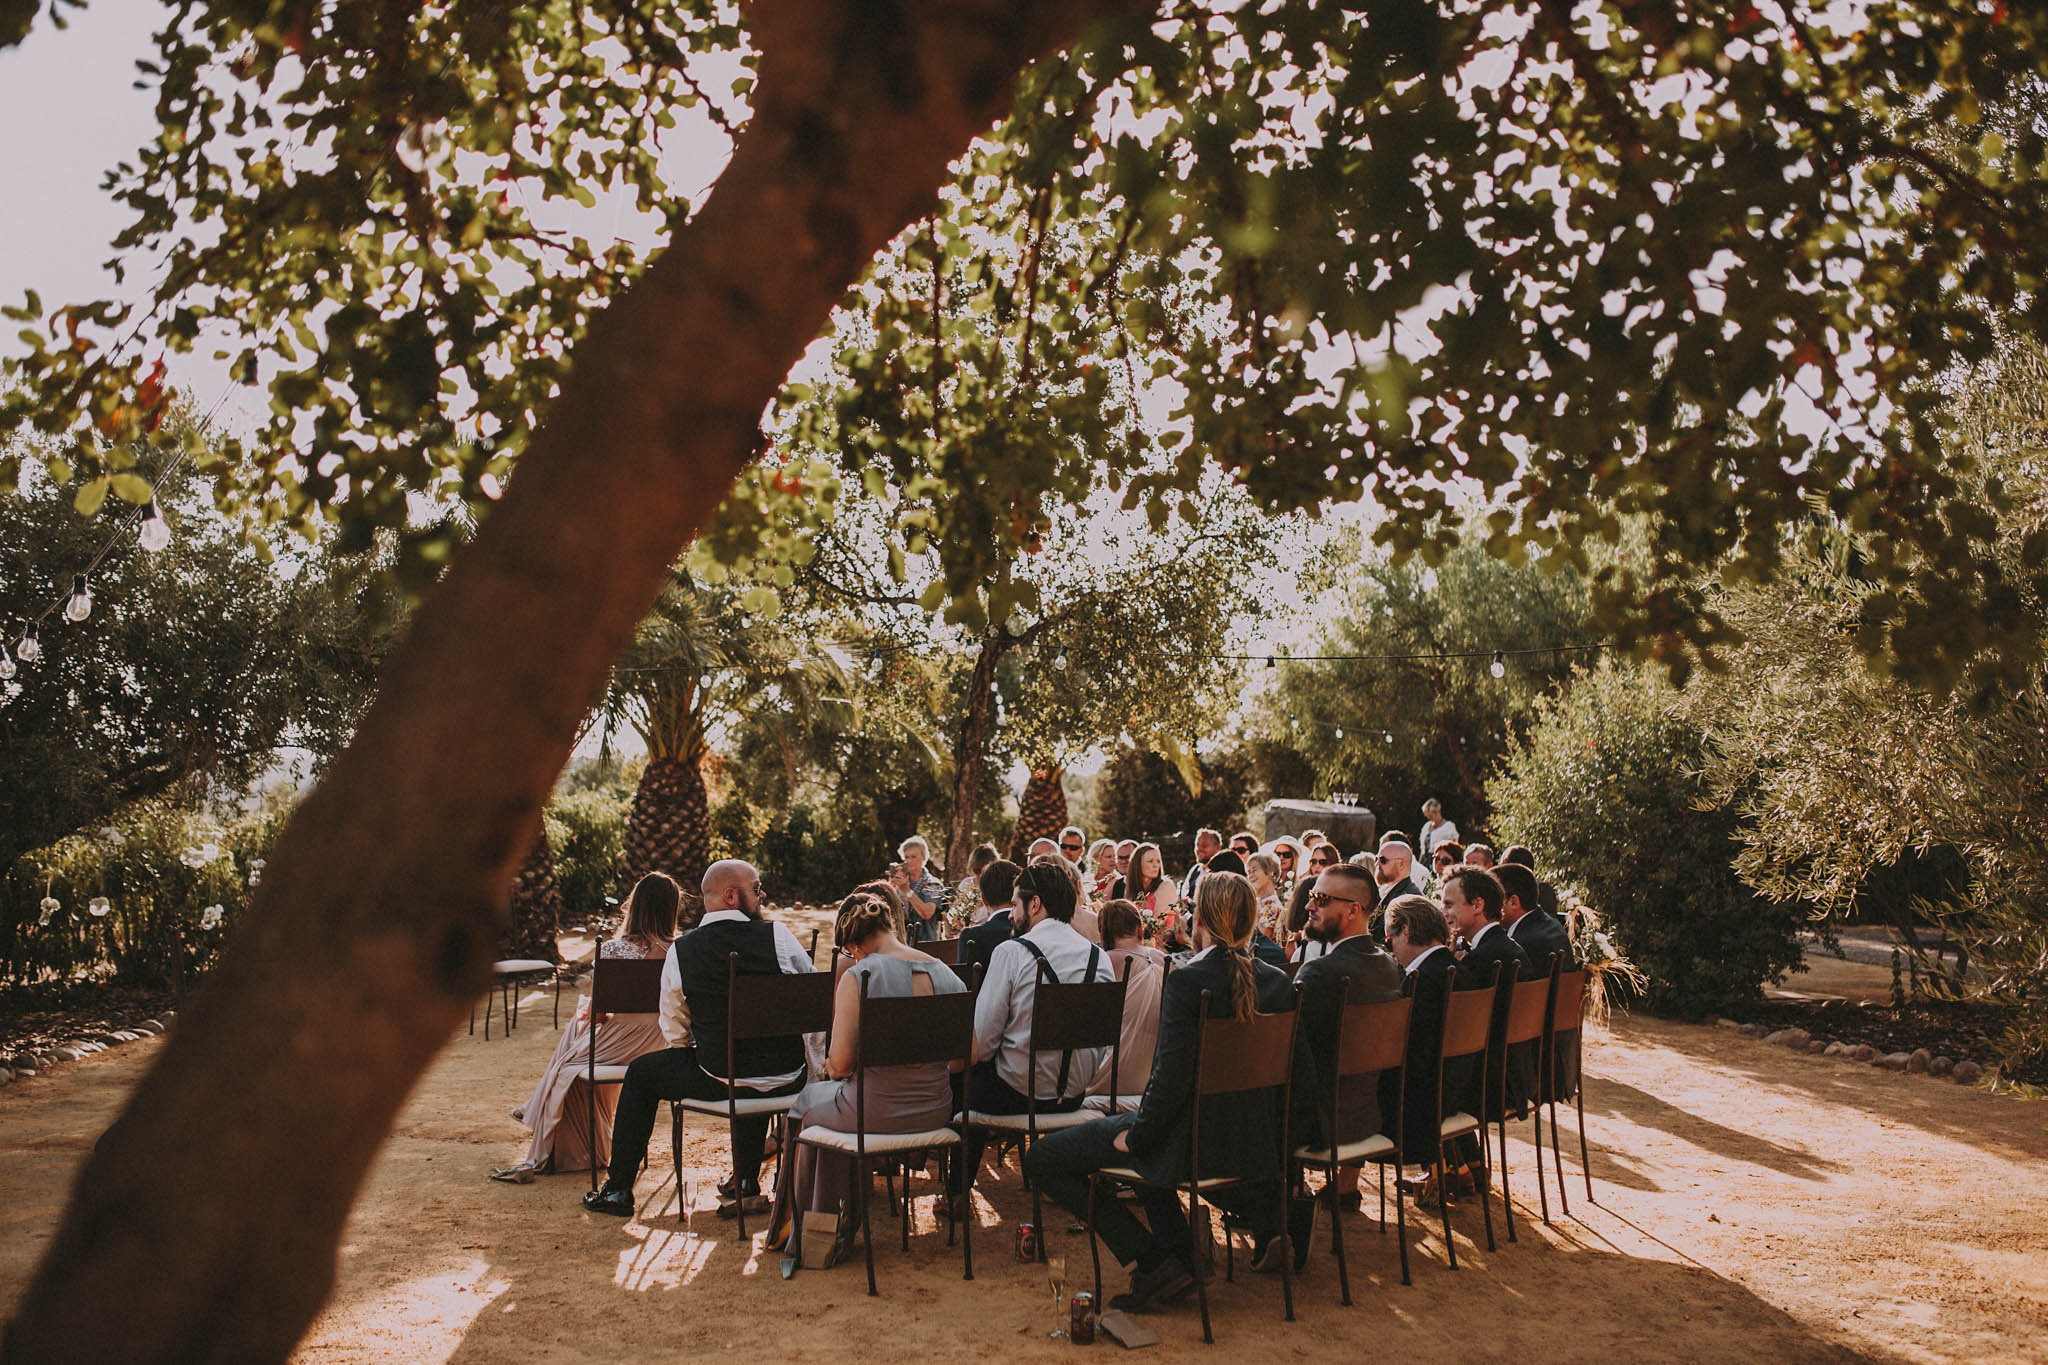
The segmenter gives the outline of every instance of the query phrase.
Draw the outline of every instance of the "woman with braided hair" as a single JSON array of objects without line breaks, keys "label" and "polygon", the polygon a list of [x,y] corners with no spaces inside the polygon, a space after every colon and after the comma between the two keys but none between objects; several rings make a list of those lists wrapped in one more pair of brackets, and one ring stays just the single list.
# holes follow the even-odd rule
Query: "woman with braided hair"
[{"label": "woman with braided hair", "polygon": [[[1294,1009],[1295,994],[1286,973],[1256,959],[1251,951],[1258,899],[1242,874],[1211,871],[1197,883],[1192,918],[1196,952],[1166,977],[1153,1069],[1136,1112],[1115,1115],[1041,1138],[1024,1159],[1025,1172],[1047,1196],[1080,1217],[1088,1216],[1088,1176],[1103,1167],[1128,1166],[1162,1187],[1187,1178],[1197,1044],[1201,1017],[1241,1019]],[[1255,1237],[1254,1269],[1277,1272],[1291,1237],[1297,1266],[1305,1260],[1312,1226],[1288,1224],[1279,1181],[1269,1178],[1282,1154],[1282,1115],[1278,1091],[1254,1091],[1210,1098],[1201,1108],[1203,1178],[1246,1176],[1253,1180],[1217,1191],[1208,1201],[1235,1216]],[[1132,1268],[1132,1291],[1112,1298],[1110,1307],[1139,1313],[1185,1295],[1194,1286],[1190,1228],[1176,1193],[1149,1185],[1137,1190],[1150,1229],[1117,1200],[1099,1200],[1094,1212],[1096,1234],[1118,1260]],[[1314,1205],[1301,1200],[1294,1213],[1312,1220]]]}]

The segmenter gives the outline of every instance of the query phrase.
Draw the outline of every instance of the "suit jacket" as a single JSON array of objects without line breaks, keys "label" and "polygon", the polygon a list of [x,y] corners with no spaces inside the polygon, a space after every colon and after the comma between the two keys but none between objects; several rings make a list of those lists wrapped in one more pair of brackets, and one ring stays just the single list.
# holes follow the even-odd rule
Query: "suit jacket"
[{"label": "suit jacket", "polygon": [[1260,961],[1284,971],[1289,961],[1286,951],[1272,939],[1262,932],[1255,931],[1251,944],[1254,955]]},{"label": "suit jacket", "polygon": [[1527,911],[1509,930],[1509,934],[1524,950],[1529,962],[1528,977],[1543,978],[1550,974],[1553,958],[1561,954],[1565,961],[1564,971],[1576,969],[1568,933],[1563,923],[1547,910],[1536,908]]},{"label": "suit jacket", "polygon": [[[1295,1097],[1296,1146],[1312,1140],[1328,1142],[1332,1129],[1327,1113],[1343,1005],[1397,1000],[1402,995],[1403,979],[1398,963],[1365,933],[1338,943],[1329,952],[1305,964],[1295,976],[1301,999],[1298,1044],[1305,1054],[1312,1087],[1296,1088]],[[1391,1109],[1383,1112],[1379,1077],[1361,1076],[1343,1082],[1333,1129],[1341,1142],[1355,1141],[1385,1131]]]},{"label": "suit jacket", "polygon": [[[1457,990],[1491,989],[1497,971],[1503,988],[1527,975],[1528,959],[1521,946],[1497,922],[1492,930],[1484,933],[1458,964]],[[1457,1107],[1473,1115],[1483,1115],[1490,1121],[1498,1118],[1501,1110],[1496,1087],[1506,1065],[1505,1028],[1509,991],[1502,989],[1496,999],[1486,1059],[1487,1074],[1475,1081],[1474,1088],[1458,1101]]]},{"label": "suit jacket", "polygon": [[1462,1097],[1477,1092],[1479,1066],[1472,1057],[1442,1064],[1443,1021],[1452,970],[1457,964],[1448,947],[1424,957],[1408,974],[1413,1004],[1403,1088],[1403,1158],[1410,1164],[1434,1163],[1439,1147],[1439,1067],[1443,1092],[1451,1097],[1443,1106],[1445,1114],[1460,1110]]},{"label": "suit jacket", "polygon": [[972,989],[971,973],[974,965],[978,963],[985,969],[997,946],[1013,937],[1010,914],[1007,909],[993,912],[982,924],[963,929],[959,937],[956,974]]},{"label": "suit jacket", "polygon": [[[1231,967],[1224,950],[1216,947],[1173,969],[1165,979],[1158,1036],[1152,1071],[1127,1137],[1132,1167],[1149,1180],[1164,1182],[1187,1177],[1197,1041],[1203,991],[1210,992],[1210,1018],[1231,1018]],[[1209,1098],[1201,1111],[1204,1176],[1260,1175],[1273,1170],[1282,1153],[1282,1113],[1278,1092],[1249,1092]],[[1279,1013],[1295,1008],[1295,990],[1285,973],[1254,959],[1253,969],[1260,1013]],[[1296,1086],[1305,1083],[1298,1049],[1294,1065]]]},{"label": "suit jacket", "polygon": [[1383,889],[1379,897],[1378,906],[1382,909],[1393,900],[1404,895],[1421,895],[1421,890],[1410,875]]}]

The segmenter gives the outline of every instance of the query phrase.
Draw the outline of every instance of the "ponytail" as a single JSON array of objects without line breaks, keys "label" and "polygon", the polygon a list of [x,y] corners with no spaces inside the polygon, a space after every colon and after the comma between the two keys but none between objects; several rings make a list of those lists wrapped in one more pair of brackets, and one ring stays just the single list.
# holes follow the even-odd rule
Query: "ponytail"
[{"label": "ponytail", "polygon": [[1226,950],[1231,971],[1231,995],[1232,1017],[1239,1021],[1249,1020],[1256,1013],[1257,991],[1252,954],[1247,949],[1235,947]]},{"label": "ponytail", "polygon": [[1194,916],[1212,942],[1227,954],[1231,972],[1231,1015],[1242,1022],[1256,1014],[1258,995],[1253,960],[1249,948],[1257,912],[1257,899],[1247,879],[1239,873],[1212,871],[1203,876],[1196,886]]}]

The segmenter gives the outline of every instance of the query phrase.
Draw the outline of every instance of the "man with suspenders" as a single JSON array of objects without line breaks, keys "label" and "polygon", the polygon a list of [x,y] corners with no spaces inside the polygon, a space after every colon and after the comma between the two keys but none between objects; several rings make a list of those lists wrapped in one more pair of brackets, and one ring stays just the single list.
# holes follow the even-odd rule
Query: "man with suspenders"
[{"label": "man with suspenders", "polygon": [[[1040,857],[1024,870],[1016,885],[1017,904],[1010,912],[1016,936],[1000,944],[991,956],[976,1004],[974,1064],[966,1080],[966,1108],[989,1113],[1025,1113],[1029,1107],[1026,1086],[1035,1088],[1038,1112],[1067,1112],[1077,1109],[1091,1079],[1104,1060],[1105,1048],[1039,1055],[1037,1077],[1027,1079],[1037,983],[1041,978],[1067,984],[1115,978],[1107,956],[1072,927],[1076,903],[1075,884],[1054,858]],[[971,1188],[985,1148],[985,1135],[976,1129],[969,1134],[961,1195]]]}]

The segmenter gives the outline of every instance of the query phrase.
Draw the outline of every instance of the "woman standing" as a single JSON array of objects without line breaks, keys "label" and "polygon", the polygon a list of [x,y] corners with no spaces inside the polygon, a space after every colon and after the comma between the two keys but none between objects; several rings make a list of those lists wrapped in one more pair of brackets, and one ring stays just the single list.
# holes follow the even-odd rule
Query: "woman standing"
[{"label": "woman standing", "polygon": [[1116,840],[1103,838],[1095,841],[1088,852],[1086,864],[1089,870],[1084,876],[1089,903],[1101,908],[1117,896],[1115,888],[1121,876],[1116,865]]},{"label": "woman standing", "polygon": [[941,937],[940,913],[945,897],[945,887],[929,866],[929,846],[921,836],[912,835],[899,846],[898,853],[902,861],[891,870],[890,880],[896,885],[909,912],[909,942],[923,942]]},{"label": "woman standing", "polygon": [[[862,984],[871,998],[960,993],[966,987],[949,967],[898,939],[893,929],[891,908],[879,897],[857,891],[841,904],[835,927],[836,950],[853,961],[836,986],[830,1048],[823,1069],[826,1079],[811,1084],[798,1094],[788,1114],[786,1133],[799,1135],[807,1125],[854,1132],[862,1112],[858,1087],[865,1087],[864,1116],[869,1133],[923,1132],[946,1126],[954,1112],[953,1091],[945,1063],[884,1068],[856,1077]],[[781,1164],[771,1220],[771,1245],[780,1236],[785,1255],[801,1262],[802,1213],[843,1210],[842,1219],[852,1216],[853,1158],[799,1142]]]},{"label": "woman standing", "polygon": [[[534,1130],[528,1152],[518,1164],[494,1169],[490,1178],[508,1183],[529,1183],[536,1174],[589,1170],[593,1145],[600,1165],[608,1158],[612,1118],[619,1092],[612,1086],[600,1087],[596,1102],[597,1139],[594,1145],[586,1127],[588,1104],[568,1102],[573,1087],[584,1081],[590,1046],[589,998],[584,996],[529,1099],[510,1116]],[[681,893],[676,881],[657,871],[642,878],[629,897],[620,934],[599,944],[599,956],[608,959],[647,959],[665,956],[677,933]],[[623,1065],[646,1053],[667,1047],[655,1013],[609,1015],[597,1022],[596,1062],[600,1065]]]},{"label": "woman standing", "polygon": [[1137,846],[1130,859],[1124,899],[1130,900],[1142,915],[1156,921],[1160,926],[1158,936],[1162,947],[1182,941],[1187,937],[1180,932],[1179,891],[1175,883],[1165,876],[1161,851],[1156,844],[1145,843]]},{"label": "woman standing", "polygon": [[1277,941],[1285,937],[1285,907],[1278,888],[1280,862],[1274,854],[1259,852],[1246,859],[1246,876],[1256,898],[1258,931]]}]

